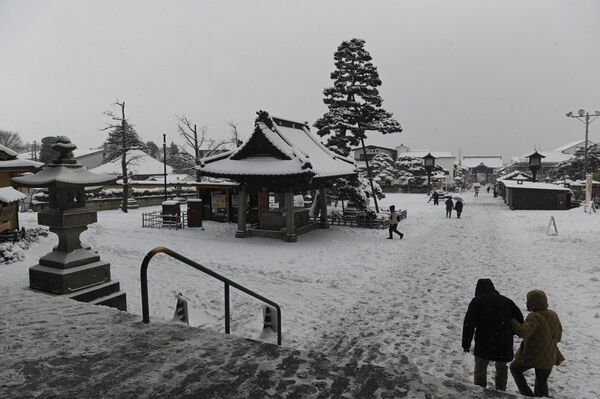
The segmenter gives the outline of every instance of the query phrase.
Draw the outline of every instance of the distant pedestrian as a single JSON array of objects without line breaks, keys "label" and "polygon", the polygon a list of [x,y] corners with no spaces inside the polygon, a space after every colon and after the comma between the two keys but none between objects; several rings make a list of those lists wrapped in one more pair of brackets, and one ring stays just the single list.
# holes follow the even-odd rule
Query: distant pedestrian
[{"label": "distant pedestrian", "polygon": [[454,207],[454,202],[453,204],[452,198],[448,198],[445,202],[446,208],[446,218],[451,218],[451,214]]},{"label": "distant pedestrian", "polygon": [[388,239],[393,239],[393,233],[395,233],[399,235],[401,240],[403,238],[404,234],[398,231],[397,228],[398,224],[400,220],[400,216],[395,210],[395,205],[391,205],[389,208],[390,213],[389,222],[389,235]]},{"label": "distant pedestrian", "polygon": [[432,195],[434,203],[434,205],[439,205],[439,193],[436,191],[434,191]]},{"label": "distant pedestrian", "polygon": [[496,198],[497,196],[497,190],[496,186],[494,186],[493,191],[493,197]]},{"label": "distant pedestrian", "polygon": [[463,203],[461,200],[457,200],[454,206],[455,211],[456,209],[457,218],[460,219],[461,214],[463,210]]},{"label": "distant pedestrian", "polygon": [[[529,397],[537,396],[548,397],[548,385],[547,381],[554,365],[558,365],[565,359],[556,345],[562,339],[562,326],[556,313],[548,308],[547,296],[543,291],[535,289],[527,293],[527,308],[530,313],[524,323],[515,320],[511,321],[513,329],[523,340],[515,355],[515,359],[510,366],[511,373],[521,394]],[[522,373],[531,368],[535,368],[535,383],[533,393]]]},{"label": "distant pedestrian", "polygon": [[508,377],[507,363],[513,359],[513,333],[510,325],[511,319],[523,320],[523,315],[513,301],[498,292],[490,279],[478,279],[474,296],[470,303],[464,320],[462,336],[462,347],[465,352],[470,352],[471,342],[474,335],[475,339],[474,353],[475,359],[474,384],[487,388],[487,368],[490,361],[494,361],[496,370],[495,379],[495,386],[497,390],[505,391]]},{"label": "distant pedestrian", "polygon": [[490,192],[491,186],[490,188],[489,184],[486,189],[488,195]]},{"label": "distant pedestrian", "polygon": [[478,197],[479,190],[479,186],[475,186],[474,189],[474,197]]}]

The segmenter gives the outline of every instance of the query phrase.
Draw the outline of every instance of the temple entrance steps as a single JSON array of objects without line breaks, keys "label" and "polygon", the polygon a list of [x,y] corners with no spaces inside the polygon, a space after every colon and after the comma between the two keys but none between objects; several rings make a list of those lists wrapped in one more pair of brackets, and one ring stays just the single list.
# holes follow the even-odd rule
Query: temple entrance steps
[{"label": "temple entrance steps", "polygon": [[277,344],[281,345],[282,341],[281,314],[281,309],[279,305],[273,301],[241,285],[174,251],[165,247],[156,247],[148,252],[143,260],[140,270],[141,297],[143,322],[147,324],[150,320],[150,313],[148,295],[147,271],[150,262],[155,255],[161,253],[179,261],[184,264],[212,277],[224,283],[224,309],[225,331],[226,335],[230,333],[230,288],[236,289],[261,301],[272,308],[271,312],[276,312],[275,316],[276,318],[274,329],[277,334]]},{"label": "temple entrance steps", "polygon": [[9,288],[0,292],[0,330],[5,346],[0,353],[0,397],[84,397],[89,398],[122,397],[148,398],[152,397],[251,398],[283,397],[306,398],[350,397],[355,398],[429,398],[452,397],[459,398],[516,397],[451,381],[424,381],[408,358],[402,368],[391,369],[349,357],[342,359],[311,350],[301,350],[264,343],[174,323],[162,322],[142,323],[139,316],[107,307],[69,300],[63,296],[50,298],[27,289]]}]

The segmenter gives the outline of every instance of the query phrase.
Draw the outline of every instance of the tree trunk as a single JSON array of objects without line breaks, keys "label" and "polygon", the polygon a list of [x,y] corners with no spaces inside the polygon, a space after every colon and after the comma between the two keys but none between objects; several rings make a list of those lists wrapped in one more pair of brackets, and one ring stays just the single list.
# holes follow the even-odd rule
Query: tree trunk
[{"label": "tree trunk", "polygon": [[122,166],[123,184],[123,194],[122,211],[127,214],[128,210],[128,184],[127,163],[126,158],[127,154],[126,131],[125,106],[125,101],[121,104],[122,114],[121,126],[122,132],[122,158],[121,162]]}]

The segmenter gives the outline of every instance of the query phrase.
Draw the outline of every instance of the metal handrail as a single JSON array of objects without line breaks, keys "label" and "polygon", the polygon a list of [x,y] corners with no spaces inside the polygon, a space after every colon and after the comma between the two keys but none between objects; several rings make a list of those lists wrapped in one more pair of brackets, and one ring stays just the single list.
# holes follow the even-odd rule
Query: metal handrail
[{"label": "metal handrail", "polygon": [[277,344],[281,346],[281,310],[278,304],[264,297],[209,269],[165,247],[156,247],[147,253],[143,260],[140,271],[141,289],[142,304],[143,322],[147,324],[149,321],[148,286],[147,281],[147,270],[151,259],[158,253],[163,253],[176,259],[212,277],[224,282],[225,310],[225,333],[230,335],[230,301],[229,290],[230,286],[235,288],[273,307],[277,310]]}]

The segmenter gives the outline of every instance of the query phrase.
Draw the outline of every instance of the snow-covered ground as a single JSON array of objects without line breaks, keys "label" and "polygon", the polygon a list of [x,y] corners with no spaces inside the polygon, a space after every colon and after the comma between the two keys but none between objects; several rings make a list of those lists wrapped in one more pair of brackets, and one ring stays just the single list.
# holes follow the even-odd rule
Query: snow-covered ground
[{"label": "snow-covered ground", "polygon": [[[483,193],[477,198],[466,192],[463,218],[446,219],[443,205],[435,206],[420,194],[390,194],[381,202],[383,207],[393,203],[401,209],[408,209],[408,217],[398,228],[406,234],[403,240],[387,240],[387,231],[334,227],[302,235],[296,244],[261,238],[234,239],[235,225],[205,222],[205,229],[166,230],[141,228],[141,214],[153,208],[132,210],[126,215],[117,210],[98,213],[99,223],[92,225],[81,237],[111,263],[113,277],[119,280],[127,295],[129,312],[141,314],[139,272],[142,257],[155,246],[166,246],[281,304],[284,345],[304,349],[319,349],[332,355],[357,357],[389,367],[402,367],[403,354],[427,376],[468,383],[472,381],[473,359],[461,350],[462,321],[478,278],[491,278],[499,291],[514,300],[526,314],[525,295],[530,289],[539,288],[548,294],[551,308],[560,316],[564,330],[561,350],[568,360],[553,371],[550,380],[551,393],[558,398],[598,398],[600,392],[600,214],[586,215],[581,208],[568,211],[512,211],[499,199]],[[150,317],[168,319],[172,317],[176,292],[182,292],[189,298],[192,325],[223,331],[223,285],[199,272],[161,254],[155,257],[149,267]],[[262,332],[260,303],[234,290],[232,294],[232,334],[273,342],[276,336]],[[52,236],[31,247],[23,262],[0,266],[0,286],[28,286],[27,268],[56,244],[56,236]],[[551,215],[556,219],[559,235],[545,234]],[[22,225],[35,225],[36,214],[21,214]],[[510,376],[508,390],[517,392]]]}]

